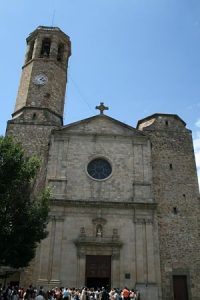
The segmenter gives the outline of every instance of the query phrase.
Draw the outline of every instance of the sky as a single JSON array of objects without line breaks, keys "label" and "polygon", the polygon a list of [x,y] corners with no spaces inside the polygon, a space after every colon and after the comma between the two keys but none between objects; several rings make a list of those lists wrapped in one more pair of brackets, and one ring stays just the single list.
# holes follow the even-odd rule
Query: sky
[{"label": "sky", "polygon": [[187,124],[187,128],[192,130],[197,165],[200,176],[200,0],[42,0],[0,0],[0,35],[1,40],[0,59],[0,135],[5,135],[6,123],[10,118],[13,112],[26,48],[26,38],[38,25],[51,26],[57,26],[70,37],[72,45],[72,55],[69,62],[64,121],[65,125],[100,113],[94,109],[102,101],[109,109],[106,114],[136,128],[138,120],[155,113],[169,113],[179,115]]}]

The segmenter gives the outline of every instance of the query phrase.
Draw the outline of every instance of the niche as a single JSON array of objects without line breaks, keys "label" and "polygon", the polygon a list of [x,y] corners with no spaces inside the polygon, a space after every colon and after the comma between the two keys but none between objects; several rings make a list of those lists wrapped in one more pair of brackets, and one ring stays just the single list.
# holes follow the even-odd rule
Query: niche
[{"label": "niche", "polygon": [[96,236],[98,237],[102,237],[103,233],[103,229],[101,224],[98,224],[96,227]]}]

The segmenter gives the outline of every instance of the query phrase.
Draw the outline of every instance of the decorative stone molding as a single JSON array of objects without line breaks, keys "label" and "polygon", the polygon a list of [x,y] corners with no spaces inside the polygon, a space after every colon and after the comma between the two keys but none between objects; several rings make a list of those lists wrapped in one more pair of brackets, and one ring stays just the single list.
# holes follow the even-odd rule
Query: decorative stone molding
[{"label": "decorative stone molding", "polygon": [[133,182],[133,186],[150,186],[151,188],[152,183],[148,182],[145,182],[141,181],[143,182],[135,181]]},{"label": "decorative stone molding", "polygon": [[85,249],[81,248],[78,248],[77,250],[77,254],[79,258],[85,258],[86,253]]},{"label": "decorative stone molding", "polygon": [[51,215],[49,217],[51,222],[52,221],[64,221],[65,217],[64,219],[64,216],[61,216]]},{"label": "decorative stone molding", "polygon": [[113,232],[112,239],[119,239],[118,230],[119,229],[113,228]]},{"label": "decorative stone molding", "polygon": [[143,218],[135,218],[134,222],[137,224],[153,224],[153,219],[151,218],[145,217]]},{"label": "decorative stone molding", "polygon": [[[106,208],[110,208],[127,209],[139,209],[156,210],[157,208],[157,203],[153,202],[133,202],[133,199],[128,202],[128,201],[121,202],[113,201],[113,202],[108,199],[104,199],[104,201],[93,201],[93,197],[87,201],[79,199],[80,200],[72,200],[64,198],[63,199],[53,198],[51,200],[51,205],[55,206],[70,207],[74,207],[74,206],[87,208],[85,207],[87,207]],[[101,200],[103,199],[98,199]]]},{"label": "decorative stone molding", "polygon": [[86,255],[92,255],[90,254],[101,255],[102,253],[106,253],[107,255],[111,255],[113,259],[119,258],[120,254],[120,250],[123,244],[119,239],[114,239],[111,237],[87,237],[82,235],[77,239],[74,242],[77,248],[77,253],[80,258],[82,257],[82,258]]},{"label": "decorative stone molding", "polygon": [[133,222],[137,224],[152,224],[154,223],[155,213],[154,209],[152,209],[140,210],[142,209],[138,207],[138,209],[134,209],[133,214]]},{"label": "decorative stone molding", "polygon": [[85,231],[85,227],[81,227],[80,230],[80,237],[84,238],[86,235]]},{"label": "decorative stone molding", "polygon": [[117,259],[117,261],[120,257],[120,250],[119,252],[120,249],[119,248],[115,248],[114,250],[113,248],[112,259]]}]

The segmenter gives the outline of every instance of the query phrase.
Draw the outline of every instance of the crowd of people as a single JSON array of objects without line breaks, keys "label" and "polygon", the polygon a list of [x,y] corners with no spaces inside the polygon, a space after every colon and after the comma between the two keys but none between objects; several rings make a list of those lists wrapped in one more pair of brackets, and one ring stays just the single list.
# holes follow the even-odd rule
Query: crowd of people
[{"label": "crowd of people", "polygon": [[129,290],[126,286],[122,289],[116,288],[109,290],[103,287],[101,288],[90,288],[84,287],[79,289],[77,288],[72,288],[62,287],[60,288],[56,287],[49,290],[45,290],[42,286],[38,289],[31,285],[26,289],[17,286],[13,286],[7,285],[9,286],[0,289],[0,300],[140,300],[140,295],[138,291],[133,289]]}]

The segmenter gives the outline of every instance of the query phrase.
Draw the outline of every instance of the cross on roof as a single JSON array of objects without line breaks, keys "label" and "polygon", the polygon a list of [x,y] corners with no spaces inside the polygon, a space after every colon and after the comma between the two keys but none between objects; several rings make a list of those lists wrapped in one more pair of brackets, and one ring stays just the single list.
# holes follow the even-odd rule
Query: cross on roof
[{"label": "cross on roof", "polygon": [[100,104],[101,105],[94,107],[100,111],[100,114],[103,114],[104,112],[104,110],[108,110],[109,108],[105,106],[103,102],[100,102]]}]

